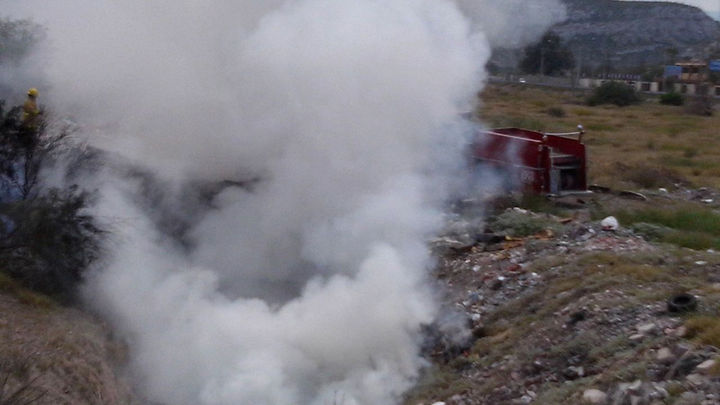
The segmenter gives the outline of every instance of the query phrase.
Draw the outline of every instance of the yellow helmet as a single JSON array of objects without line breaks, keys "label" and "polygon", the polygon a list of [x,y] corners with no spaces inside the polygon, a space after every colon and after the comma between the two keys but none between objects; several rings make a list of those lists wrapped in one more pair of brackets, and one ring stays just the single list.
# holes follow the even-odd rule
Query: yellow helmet
[{"label": "yellow helmet", "polygon": [[30,88],[28,91],[28,96],[35,97],[38,95],[38,90],[35,88]]}]

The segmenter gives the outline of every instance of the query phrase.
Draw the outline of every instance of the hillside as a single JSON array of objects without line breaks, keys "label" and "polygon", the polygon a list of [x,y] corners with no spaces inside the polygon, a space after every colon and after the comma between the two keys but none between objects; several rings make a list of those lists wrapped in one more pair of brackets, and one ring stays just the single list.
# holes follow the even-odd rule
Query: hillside
[{"label": "hillside", "polygon": [[667,61],[667,49],[675,48],[681,56],[702,57],[702,49],[712,42],[720,39],[720,24],[696,7],[679,4],[660,2],[625,2],[606,0],[566,0],[568,11],[568,21],[553,27],[574,49],[582,53],[583,64],[600,65],[608,62],[614,66],[630,66],[638,64],[658,64]]},{"label": "hillside", "polygon": [[[665,64],[673,60],[672,50],[676,51],[677,57],[706,58],[709,49],[720,40],[720,24],[698,8],[682,4],[663,2],[632,2],[609,0],[564,0],[567,7],[567,20],[552,27],[569,45],[581,66],[585,68],[596,68],[608,65],[616,69]],[[494,59],[502,67],[513,68],[522,53],[504,50]]]}]

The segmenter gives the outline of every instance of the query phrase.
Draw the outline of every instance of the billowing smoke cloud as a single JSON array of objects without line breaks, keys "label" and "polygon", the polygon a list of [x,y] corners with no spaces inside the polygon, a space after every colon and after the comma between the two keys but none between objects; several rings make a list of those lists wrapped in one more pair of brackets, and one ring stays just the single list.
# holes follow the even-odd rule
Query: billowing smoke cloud
[{"label": "billowing smoke cloud", "polygon": [[[13,8],[35,10],[34,18],[49,29],[42,94],[61,114],[74,116],[90,144],[131,162],[155,181],[108,167],[85,182],[101,191],[96,214],[114,225],[114,236],[108,244],[108,256],[88,281],[88,297],[130,342],[132,372],[145,395],[154,402],[179,404],[393,404],[412,383],[423,363],[417,353],[419,328],[436,316],[436,305],[425,278],[430,261],[424,241],[439,226],[439,208],[449,188],[440,180],[460,162],[465,129],[456,116],[471,104],[482,81],[489,48],[483,33],[483,19],[473,27],[454,2],[442,0],[357,0],[219,1],[209,4],[188,0],[145,1],[75,0],[58,3],[28,1]],[[216,184],[226,179],[229,185],[204,202],[187,184]],[[177,235],[159,224],[180,217],[184,225]]]}]

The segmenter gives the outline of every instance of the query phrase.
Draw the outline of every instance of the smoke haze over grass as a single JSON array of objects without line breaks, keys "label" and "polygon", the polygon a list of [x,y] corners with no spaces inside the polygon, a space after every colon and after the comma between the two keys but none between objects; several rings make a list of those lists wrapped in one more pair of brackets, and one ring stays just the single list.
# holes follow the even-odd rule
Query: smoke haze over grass
[{"label": "smoke haze over grass", "polygon": [[[95,214],[116,224],[108,256],[88,280],[88,300],[106,315],[130,343],[132,372],[145,395],[155,402],[173,404],[393,404],[411,386],[423,362],[418,353],[419,326],[433,321],[437,308],[425,278],[431,262],[424,242],[440,225],[440,207],[449,189],[444,180],[462,163],[461,150],[468,127],[458,122],[458,113],[468,109],[482,83],[489,48],[481,19],[468,20],[454,2],[439,0],[380,0],[219,1],[209,5],[191,1],[71,1],[60,4],[29,1],[7,7],[20,15],[34,9],[33,19],[47,27],[49,42],[42,48],[44,95],[62,115],[75,116],[90,144],[120,157],[154,176],[152,184],[123,170],[103,169],[83,181],[101,192]],[[203,202],[189,185],[258,177],[252,189],[230,186]],[[177,235],[157,225],[179,217],[185,226]]]}]

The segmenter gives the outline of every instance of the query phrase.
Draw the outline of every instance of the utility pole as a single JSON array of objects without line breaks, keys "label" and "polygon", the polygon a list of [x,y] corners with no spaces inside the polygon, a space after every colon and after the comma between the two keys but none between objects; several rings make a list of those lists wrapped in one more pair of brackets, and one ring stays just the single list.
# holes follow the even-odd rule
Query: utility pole
[{"label": "utility pole", "polygon": [[574,82],[573,87],[579,87],[579,82],[581,75],[583,58],[582,47],[581,45],[577,50],[577,65],[575,81]]}]

